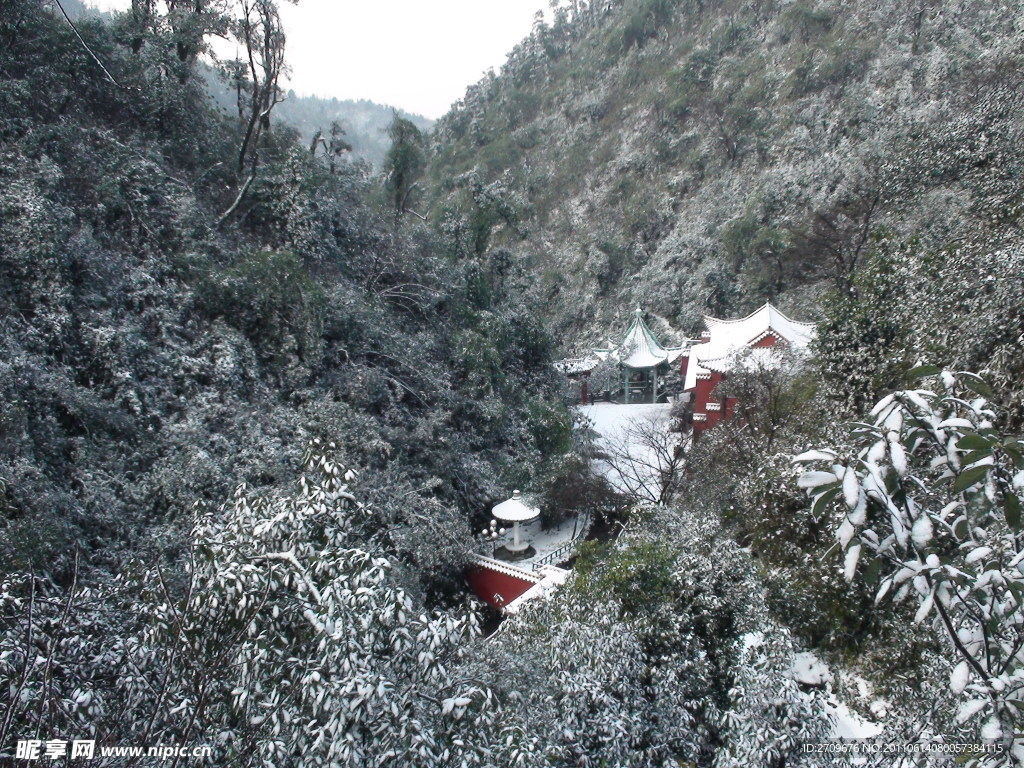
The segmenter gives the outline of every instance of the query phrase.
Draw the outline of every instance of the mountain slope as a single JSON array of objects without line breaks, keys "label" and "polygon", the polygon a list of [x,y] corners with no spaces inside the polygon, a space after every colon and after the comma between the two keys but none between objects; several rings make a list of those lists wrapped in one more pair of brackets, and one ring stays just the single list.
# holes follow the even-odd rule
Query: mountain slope
[{"label": "mountain slope", "polygon": [[[0,20],[0,334],[0,570],[48,567],[58,580],[70,571],[77,549],[85,562],[115,570],[134,552],[172,550],[187,531],[193,503],[220,499],[237,483],[267,490],[299,465],[308,439],[332,442],[368,477],[378,470],[389,477],[367,488],[407,488],[410,499],[422,492],[466,506],[467,520],[504,494],[492,461],[510,471],[509,487],[539,462],[512,462],[513,444],[528,450],[545,431],[528,427],[544,415],[547,345],[541,328],[496,299],[485,314],[469,306],[466,276],[440,259],[433,233],[397,223],[375,206],[375,184],[356,166],[334,167],[293,140],[277,119],[260,145],[261,162],[251,182],[240,182],[235,163],[244,126],[212,107],[198,62],[178,55],[167,18],[157,17],[137,51],[127,44],[123,18],[82,17],[75,31],[43,2],[23,0]],[[464,544],[450,535],[455,560],[429,570],[458,590]],[[483,326],[490,336],[475,347],[500,370],[479,370],[462,352],[467,340],[481,337]],[[433,454],[449,469],[458,465],[449,449],[476,467],[435,473]],[[460,437],[481,423],[485,441],[470,449]],[[521,381],[519,355],[532,359]],[[89,51],[106,62],[102,72]],[[464,382],[474,391],[459,397]]]},{"label": "mountain slope", "polygon": [[1016,232],[1016,217],[996,213],[1019,200],[1020,162],[1013,149],[1019,137],[1020,23],[998,3],[837,3],[825,1],[704,3],[697,0],[623,0],[561,12],[552,27],[540,26],[512,54],[499,76],[483,80],[437,125],[431,173],[437,192],[434,215],[472,204],[465,189],[490,185],[516,211],[515,224],[496,226],[492,245],[506,245],[538,274],[537,287],[568,347],[575,338],[596,342],[638,303],[686,332],[696,330],[701,311],[730,314],[747,311],[769,298],[801,317],[814,318],[822,287],[850,288],[880,234],[939,250],[951,241],[981,233],[999,240]]}]

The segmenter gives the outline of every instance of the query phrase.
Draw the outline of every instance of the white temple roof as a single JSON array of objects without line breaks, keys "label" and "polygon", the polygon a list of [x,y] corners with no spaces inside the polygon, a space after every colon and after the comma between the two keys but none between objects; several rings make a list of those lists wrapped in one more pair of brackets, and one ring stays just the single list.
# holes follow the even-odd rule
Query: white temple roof
[{"label": "white temple roof", "polygon": [[589,373],[600,363],[601,359],[596,356],[588,356],[590,357],[570,358],[564,359],[557,361],[552,364],[555,369],[561,373],[567,375],[580,375]]},{"label": "white temple roof", "polygon": [[752,346],[771,334],[784,342],[792,349],[804,349],[815,336],[815,327],[813,323],[793,321],[768,302],[752,314],[738,320],[725,320],[704,315],[704,321],[711,335],[708,342],[691,346],[689,354],[690,360],[686,374],[685,389],[693,389],[700,374],[708,375],[712,371],[723,373],[728,372],[734,364],[736,353]]},{"label": "white temple roof", "polygon": [[493,518],[509,522],[521,522],[534,519],[540,515],[539,509],[528,506],[521,497],[520,491],[516,490],[511,498],[496,505],[492,510]]}]

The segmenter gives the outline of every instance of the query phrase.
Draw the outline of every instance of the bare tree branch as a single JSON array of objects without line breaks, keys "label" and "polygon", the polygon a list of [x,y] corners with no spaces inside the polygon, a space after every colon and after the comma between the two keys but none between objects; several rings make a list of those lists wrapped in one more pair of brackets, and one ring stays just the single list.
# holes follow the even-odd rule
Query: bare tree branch
[{"label": "bare tree branch", "polygon": [[82,46],[99,67],[112,84],[121,89],[138,91],[141,89],[123,86],[110,72],[85,40],[78,29],[69,16],[63,6],[60,0],[54,0],[57,6]]}]

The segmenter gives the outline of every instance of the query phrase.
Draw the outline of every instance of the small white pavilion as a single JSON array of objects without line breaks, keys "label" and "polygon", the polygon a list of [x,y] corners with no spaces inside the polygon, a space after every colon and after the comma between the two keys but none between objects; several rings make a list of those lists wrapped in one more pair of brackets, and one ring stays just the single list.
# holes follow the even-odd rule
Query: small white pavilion
[{"label": "small white pavilion", "polygon": [[503,549],[512,556],[512,559],[520,559],[527,556],[530,546],[529,542],[522,542],[520,538],[520,523],[536,519],[540,514],[540,510],[527,504],[524,500],[519,490],[514,490],[511,498],[496,505],[492,510],[492,515],[496,520],[513,523],[513,539],[512,543],[504,545]]}]

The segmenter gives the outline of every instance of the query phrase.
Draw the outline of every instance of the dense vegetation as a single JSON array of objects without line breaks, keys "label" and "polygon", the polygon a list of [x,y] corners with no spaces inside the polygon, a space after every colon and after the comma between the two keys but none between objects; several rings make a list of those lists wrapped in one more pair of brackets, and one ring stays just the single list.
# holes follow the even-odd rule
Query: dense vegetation
[{"label": "dense vegetation", "polygon": [[[997,3],[680,2],[625,0],[611,3],[568,3],[515,50],[499,76],[483,79],[436,127],[429,175],[436,191],[434,216],[468,215],[490,222],[486,247],[501,247],[534,270],[548,320],[566,353],[604,344],[637,304],[652,314],[662,332],[696,333],[700,315],[739,316],[770,299],[796,317],[820,321],[813,361],[784,360],[734,377],[722,388],[745,404],[744,418],[718,428],[690,449],[682,476],[669,476],[677,516],[721,521],[717,547],[738,542],[752,557],[750,589],[800,641],[829,655],[845,671],[833,686],[864,713],[881,697],[898,704],[885,723],[887,735],[900,739],[922,732],[966,739],[1010,732],[1020,685],[1009,661],[1021,636],[1019,611],[1009,613],[1008,645],[990,653],[1004,661],[985,672],[936,618],[915,617],[922,576],[895,601],[878,595],[879,581],[897,555],[866,534],[856,547],[881,553],[858,564],[834,494],[812,507],[798,484],[791,457],[819,444],[838,446],[831,455],[898,488],[921,483],[928,498],[977,508],[978,527],[969,538],[918,545],[922,574],[929,556],[949,559],[999,539],[1002,561],[940,561],[965,573],[1000,572],[1021,548],[1013,501],[1024,478],[1020,459],[1007,458],[999,481],[986,479],[987,454],[953,446],[938,470],[911,418],[888,438],[931,469],[910,477],[856,458],[863,435],[850,435],[843,422],[863,420],[876,400],[906,386],[905,373],[920,363],[982,373],[992,387],[985,445],[997,434],[1012,449],[1024,412],[1024,251],[1021,247],[1022,135],[1020,21]],[[633,522],[637,548],[623,541],[605,561],[629,563],[633,576],[666,556],[648,543],[667,544],[678,575],[694,546],[684,535]],[[963,694],[968,665],[976,700],[993,702],[984,712],[957,709],[951,693]],[[908,527],[925,508],[936,528],[954,523],[951,511],[915,500]],[[651,600],[647,621],[667,609],[677,624],[692,620],[689,610]],[[973,611],[1007,611],[1008,593]],[[944,383],[918,384],[938,402]],[[952,688],[942,681],[956,668]]]},{"label": "dense vegetation", "polygon": [[[95,738],[102,744],[211,744],[218,765],[836,765],[848,757],[803,750],[831,733],[829,692],[792,674],[795,651],[811,647],[834,663],[833,692],[884,727],[883,739],[1014,742],[1021,688],[1020,494],[1024,493],[1024,257],[1018,236],[1022,183],[1020,22],[997,4],[659,1],[571,2],[517,48],[502,73],[474,86],[431,135],[395,114],[378,178],[345,159],[344,137],[327,123],[314,143],[279,120],[284,41],[273,1],[134,3],[128,14],[68,22],[41,0],[10,0],[0,16],[0,756],[19,739]],[[586,546],[566,587],[508,620],[485,642],[461,584],[462,559],[491,504],[514,487],[544,489],[549,520],[579,506],[614,505],[586,467],[586,438],[575,442],[548,365],[556,350],[619,327],[611,320],[640,301],[672,327],[692,331],[702,309],[732,315],[769,298],[820,325],[812,360],[786,356],[726,381],[744,411],[676,456],[660,506],[636,499],[616,541]],[[222,73],[236,87],[230,110],[214,107],[199,60],[209,33],[232,35],[254,55]],[[919,382],[867,412],[915,367]]]},{"label": "dense vegetation", "polygon": [[701,311],[727,316],[752,310],[769,298],[802,319],[818,319],[814,298],[831,285],[847,290],[882,235],[893,253],[935,258],[967,239],[987,254],[1014,236],[1019,211],[1020,21],[998,3],[755,2],[617,1],[566,4],[550,26],[541,23],[512,53],[500,75],[477,82],[436,128],[431,178],[441,194],[434,210],[467,209],[471,184],[497,191],[516,218],[497,237],[539,273],[538,287],[565,342],[596,343],[638,304],[684,332],[697,333]]},{"label": "dense vegetation", "polygon": [[[458,246],[414,219],[397,221],[374,202],[381,193],[363,171],[295,140],[294,131],[263,115],[248,135],[246,117],[275,83],[245,81],[239,119],[214,110],[195,60],[208,30],[239,27],[238,18],[201,6],[123,15],[110,24],[83,17],[74,28],[44,3],[21,0],[6,5],[0,20],[0,217],[0,385],[3,389],[0,437],[0,554],[4,575],[3,749],[13,748],[10,735],[98,732],[123,742],[146,731],[144,719],[119,718],[127,701],[104,678],[143,646],[159,656],[160,639],[131,641],[160,603],[187,599],[183,581],[197,542],[196,515],[217,508],[240,483],[256,498],[292,485],[310,441],[318,439],[359,472],[359,485],[385,543],[394,560],[387,579],[410,590],[408,612],[461,598],[462,553],[470,544],[470,525],[513,486],[526,485],[565,444],[565,414],[547,405],[549,338],[513,289],[528,278],[514,268],[495,275],[486,263],[459,258]],[[52,659],[44,682],[22,677],[26,641]],[[93,667],[66,646],[83,650],[101,642],[109,655]],[[67,588],[73,600],[63,620],[46,610]],[[161,719],[177,705],[166,698],[143,705]],[[274,29],[273,5],[265,4],[250,17]],[[143,676],[162,673],[143,654],[131,657]],[[158,575],[170,593],[147,593],[145,572]],[[212,733],[213,704],[191,732]],[[77,710],[74,691],[89,691],[90,706]],[[12,623],[16,614],[28,621],[28,638]],[[96,731],[76,720],[93,713]],[[218,663],[213,654],[201,663],[207,671]],[[110,613],[91,613],[94,598]]]}]

